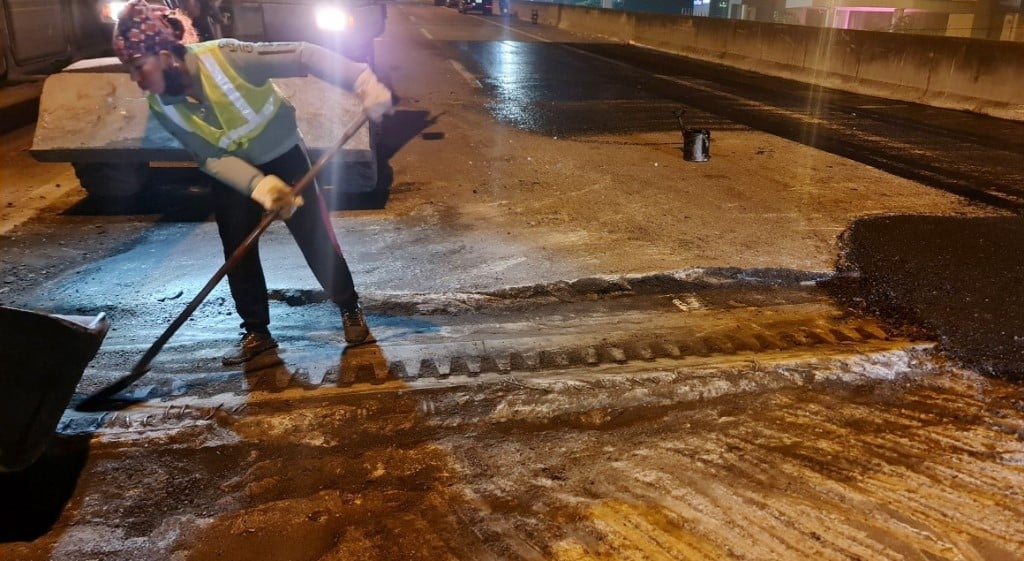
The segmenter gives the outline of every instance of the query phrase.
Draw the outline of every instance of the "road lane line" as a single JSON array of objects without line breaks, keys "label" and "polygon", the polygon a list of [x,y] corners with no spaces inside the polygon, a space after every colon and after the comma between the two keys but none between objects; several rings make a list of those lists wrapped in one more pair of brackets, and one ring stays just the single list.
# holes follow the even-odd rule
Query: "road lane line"
[{"label": "road lane line", "polygon": [[452,59],[448,60],[458,73],[468,82],[473,86],[477,88],[482,88],[482,85],[477,78],[470,73],[465,67],[458,62]]},{"label": "road lane line", "polygon": [[428,39],[432,40],[435,38],[424,28],[420,28],[421,33]]},{"label": "road lane line", "polygon": [[481,16],[478,16],[480,20],[492,25],[495,25],[508,30],[542,42],[554,42],[552,40],[520,30],[501,23],[495,22]]}]

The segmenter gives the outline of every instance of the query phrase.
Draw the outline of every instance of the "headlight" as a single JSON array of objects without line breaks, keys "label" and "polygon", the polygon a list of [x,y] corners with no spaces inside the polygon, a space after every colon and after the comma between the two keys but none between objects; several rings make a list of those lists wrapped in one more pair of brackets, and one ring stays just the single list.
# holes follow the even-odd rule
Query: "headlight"
[{"label": "headlight", "polygon": [[118,16],[128,3],[126,2],[107,2],[103,4],[101,11],[101,16],[104,21],[111,22],[117,21]]},{"label": "headlight", "polygon": [[318,6],[315,11],[315,18],[317,27],[326,31],[343,31],[352,26],[353,18],[346,11],[334,6]]}]

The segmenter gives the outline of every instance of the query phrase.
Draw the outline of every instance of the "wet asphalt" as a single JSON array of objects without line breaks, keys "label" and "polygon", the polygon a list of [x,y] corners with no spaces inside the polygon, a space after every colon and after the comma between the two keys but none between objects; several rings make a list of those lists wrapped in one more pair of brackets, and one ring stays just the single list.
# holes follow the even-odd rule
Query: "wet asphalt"
[{"label": "wet asphalt", "polygon": [[[713,140],[716,131],[751,129],[766,132],[859,162],[961,197],[965,206],[1005,210],[1009,215],[1001,218],[890,216],[859,220],[844,235],[843,280],[830,284],[836,297],[874,311],[895,322],[921,329],[957,358],[980,370],[1013,379],[1024,379],[1024,198],[1024,122],[823,88],[630,46],[598,42],[564,43],[496,41],[461,41],[436,45],[475,74],[493,99],[488,108],[497,120],[529,131],[560,137],[707,128]],[[528,23],[507,20],[505,24],[531,31]],[[847,282],[852,274],[863,282]]]},{"label": "wet asphalt", "polygon": [[683,126],[714,131],[754,129],[833,153],[965,198],[966,202],[985,204],[1018,213],[1024,211],[1024,168],[1019,164],[1024,153],[1024,123],[970,113],[838,91],[629,46],[603,43],[546,43],[499,41],[495,42],[457,42],[440,46],[478,76],[494,98],[489,109],[499,121],[546,135],[566,137],[612,133],[664,131],[681,128],[674,112],[683,109]]}]

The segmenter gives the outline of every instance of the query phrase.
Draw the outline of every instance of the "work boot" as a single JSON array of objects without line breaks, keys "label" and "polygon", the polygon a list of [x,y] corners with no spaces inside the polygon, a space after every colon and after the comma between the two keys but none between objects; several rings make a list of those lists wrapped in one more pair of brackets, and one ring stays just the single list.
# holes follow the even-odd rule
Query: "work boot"
[{"label": "work boot", "polygon": [[278,344],[269,333],[247,332],[242,338],[239,344],[238,349],[225,355],[222,359],[222,364],[226,366],[232,366],[242,364],[269,350],[277,348]]},{"label": "work boot", "polygon": [[345,339],[348,344],[359,344],[364,342],[369,336],[369,330],[363,312],[359,306],[351,309],[342,311],[342,319]]}]

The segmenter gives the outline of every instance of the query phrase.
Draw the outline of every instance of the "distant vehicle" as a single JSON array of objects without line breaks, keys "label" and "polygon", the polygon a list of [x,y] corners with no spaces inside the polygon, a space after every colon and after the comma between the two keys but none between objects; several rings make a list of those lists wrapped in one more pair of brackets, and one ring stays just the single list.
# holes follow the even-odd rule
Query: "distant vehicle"
[{"label": "distant vehicle", "polygon": [[474,11],[478,11],[485,15],[490,15],[493,13],[492,0],[460,0],[459,12],[465,14]]},{"label": "distant vehicle", "polygon": [[111,40],[110,28],[100,20],[99,0],[67,0],[57,1],[1,0],[0,5],[0,81],[18,82],[35,79],[39,76],[55,72],[78,59],[109,55]]}]

